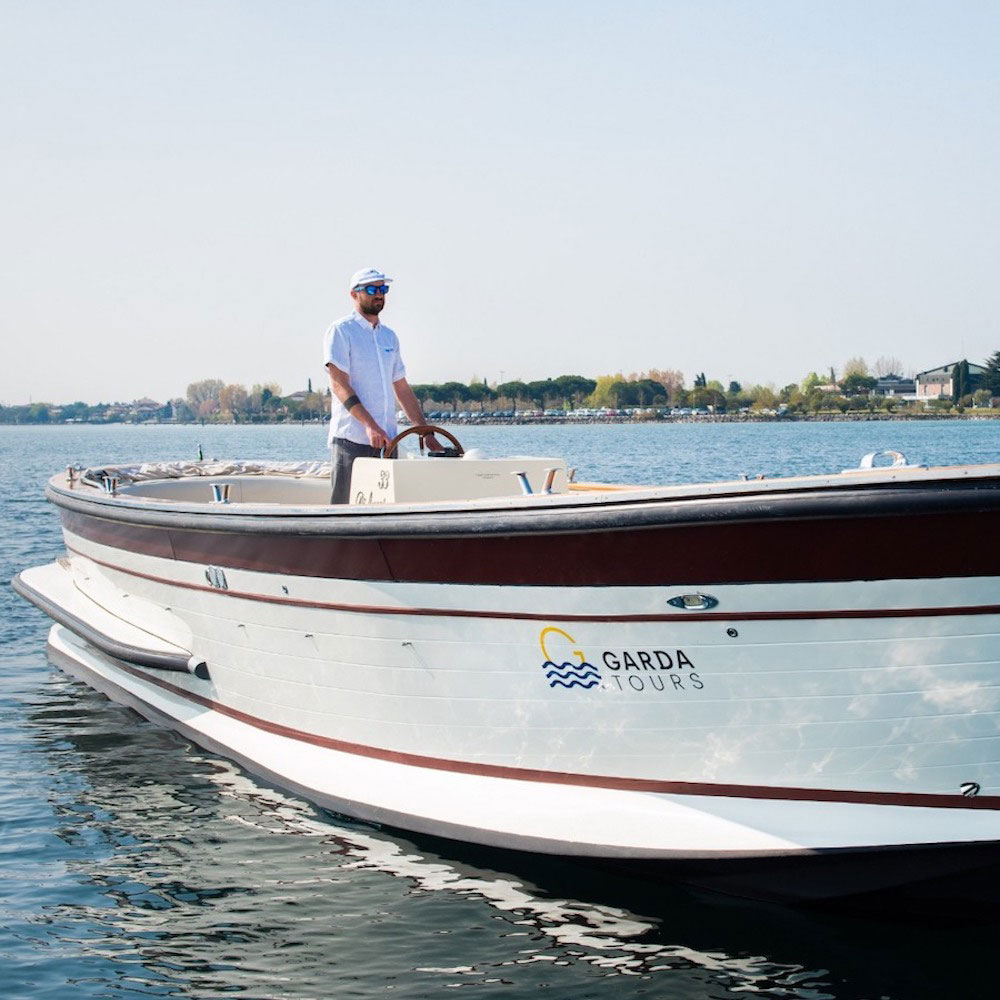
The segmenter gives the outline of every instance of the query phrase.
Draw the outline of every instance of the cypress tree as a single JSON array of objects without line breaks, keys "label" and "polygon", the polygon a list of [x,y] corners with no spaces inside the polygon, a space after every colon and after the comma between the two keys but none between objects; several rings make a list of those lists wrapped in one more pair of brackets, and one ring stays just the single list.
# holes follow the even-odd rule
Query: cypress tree
[{"label": "cypress tree", "polygon": [[1000,396],[1000,350],[998,350],[987,360],[986,365],[987,370],[983,378],[983,386],[989,390],[992,396]]},{"label": "cypress tree", "polygon": [[952,380],[953,388],[952,397],[954,402],[958,403],[966,395],[970,392],[970,378],[969,365],[967,359],[956,363],[952,371]]}]

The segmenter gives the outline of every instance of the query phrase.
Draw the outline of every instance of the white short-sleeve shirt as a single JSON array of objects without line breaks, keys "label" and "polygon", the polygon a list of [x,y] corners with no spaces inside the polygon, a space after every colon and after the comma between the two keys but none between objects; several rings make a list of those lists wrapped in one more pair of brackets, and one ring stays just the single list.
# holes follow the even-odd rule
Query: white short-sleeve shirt
[{"label": "white short-sleeve shirt", "polygon": [[[394,331],[380,322],[373,326],[356,311],[329,326],[324,337],[324,366],[330,362],[348,374],[351,386],[363,405],[391,439],[396,433],[396,402],[393,383],[405,377],[405,368],[401,358],[398,339]],[[342,438],[361,444],[369,444],[365,427],[345,409],[335,395],[331,394],[331,418],[328,436],[328,445],[336,438]]]}]

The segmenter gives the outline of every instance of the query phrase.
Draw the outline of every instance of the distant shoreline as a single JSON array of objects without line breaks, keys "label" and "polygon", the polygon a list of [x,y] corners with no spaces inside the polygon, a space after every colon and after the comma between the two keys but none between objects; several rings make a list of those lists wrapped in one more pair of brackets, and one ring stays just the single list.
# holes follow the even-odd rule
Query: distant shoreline
[{"label": "distant shoreline", "polygon": [[[852,422],[903,422],[1000,420],[1000,410],[978,410],[964,413],[916,413],[858,412],[806,414],[762,415],[742,413],[673,416],[667,415],[646,419],[630,416],[593,416],[574,418],[550,416],[501,418],[488,415],[465,418],[437,418],[436,424],[458,426],[589,425],[610,424],[614,425],[703,424],[730,423],[790,423],[813,422],[837,423]],[[86,426],[107,428],[113,426],[145,427],[156,426],[168,427],[259,426],[323,426],[329,421],[292,419],[264,421],[155,421],[0,422],[0,427],[49,427],[62,428]],[[401,426],[407,426],[407,421],[400,421]]]}]

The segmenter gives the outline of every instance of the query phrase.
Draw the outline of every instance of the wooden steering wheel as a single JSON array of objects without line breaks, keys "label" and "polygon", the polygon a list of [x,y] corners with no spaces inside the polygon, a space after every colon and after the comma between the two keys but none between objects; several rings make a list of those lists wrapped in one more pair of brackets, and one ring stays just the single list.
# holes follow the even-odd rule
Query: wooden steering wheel
[{"label": "wooden steering wheel", "polygon": [[433,425],[414,425],[398,433],[386,446],[382,453],[385,456],[392,457],[399,443],[409,435],[418,434],[421,454],[423,453],[425,438],[432,434],[440,434],[447,438],[454,446],[459,456],[464,455],[464,449],[455,436],[443,428]]}]

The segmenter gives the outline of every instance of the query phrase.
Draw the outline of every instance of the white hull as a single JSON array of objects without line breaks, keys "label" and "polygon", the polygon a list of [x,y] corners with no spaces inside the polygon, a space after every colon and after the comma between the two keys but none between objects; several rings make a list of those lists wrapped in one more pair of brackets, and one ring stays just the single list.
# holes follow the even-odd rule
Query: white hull
[{"label": "white hull", "polygon": [[815,803],[641,793],[603,788],[584,788],[448,772],[373,759],[316,746],[268,732],[215,711],[204,711],[160,684],[151,683],[84,643],[60,625],[52,626],[49,649],[62,669],[156,721],[167,722],[200,745],[235,759],[251,770],[328,808],[358,818],[424,833],[498,847],[572,856],[669,860],[774,856],[821,850],[914,845],[914,829],[920,829],[923,843],[955,844],[1000,840],[1000,820],[992,812],[943,810],[825,802],[819,823]]},{"label": "white hull", "polygon": [[[640,669],[612,670],[597,656],[602,681],[592,689],[550,687],[543,672],[539,622],[335,611],[277,605],[233,595],[276,589],[259,574],[228,572],[228,592],[176,587],[147,577],[170,572],[194,585],[201,569],[115,552],[69,537],[70,545],[132,570],[118,573],[78,554],[64,564],[24,573],[24,578],[106,632],[114,619],[169,640],[163,648],[189,649],[210,665],[211,679],[124,667],[56,625],[52,649],[80,665],[111,697],[137,699],[187,732],[329,807],[362,818],[475,842],[563,854],[678,858],[1000,840],[1000,811],[892,805],[892,793],[958,792],[965,782],[977,781],[983,795],[997,794],[992,759],[1000,695],[992,649],[998,623],[992,616],[857,620],[753,622],[731,638],[719,623],[563,623],[579,649],[609,650],[619,664],[628,650]],[[345,584],[283,578],[288,589],[317,604],[321,596],[399,602],[400,593],[345,593]],[[574,784],[576,776],[690,783],[706,794],[687,795]],[[511,615],[520,595],[411,594],[443,604],[502,601]],[[639,650],[670,651],[675,670],[641,670]],[[816,801],[828,792],[879,793],[880,802]],[[607,615],[614,595],[634,610],[637,596],[604,593],[591,595]],[[420,761],[415,765],[369,755],[383,746]],[[351,747],[349,751],[314,745],[296,734],[313,734]],[[482,765],[486,773],[455,773],[454,764]],[[774,603],[773,588],[756,588],[759,604]],[[528,773],[525,779],[487,773],[504,768]],[[235,719],[204,705],[205,700],[239,713]],[[294,732],[291,737],[266,731],[265,725]],[[953,603],[968,603],[952,583]],[[800,603],[810,596],[801,585],[795,588]]]}]

